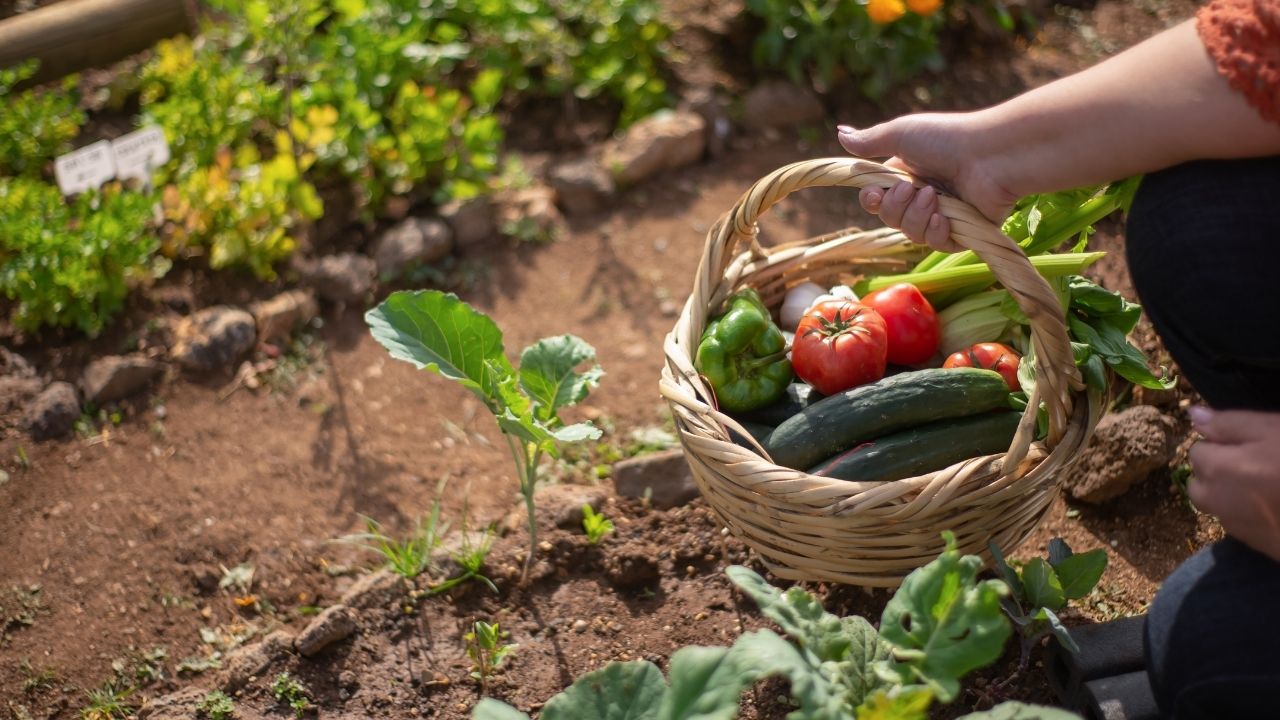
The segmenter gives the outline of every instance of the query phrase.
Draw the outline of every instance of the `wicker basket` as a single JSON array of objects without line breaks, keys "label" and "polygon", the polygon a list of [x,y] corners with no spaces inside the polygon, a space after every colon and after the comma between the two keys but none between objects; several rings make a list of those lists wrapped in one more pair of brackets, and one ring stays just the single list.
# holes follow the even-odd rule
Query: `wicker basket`
[{"label": "wicker basket", "polygon": [[[1011,292],[1028,317],[1037,361],[1036,388],[1008,453],[973,458],[930,474],[892,482],[855,482],[821,477],[775,465],[758,445],[754,451],[731,441],[728,428],[750,437],[738,423],[715,408],[708,386],[694,368],[693,359],[707,320],[733,291],[743,286],[755,287],[769,306],[776,309],[788,287],[809,280],[828,285],[841,275],[885,272],[919,250],[900,233],[886,228],[870,231],[847,230],[765,250],[756,239],[758,217],[793,191],[808,187],[888,187],[910,176],[875,163],[851,157],[804,161],[781,168],[756,183],[710,230],[691,294],[665,344],[666,361],[659,388],[671,406],[685,455],[702,494],[734,533],[757,552],[776,576],[798,580],[824,580],[873,587],[895,587],[907,573],[935,558],[943,550],[942,531],[953,530],[963,551],[984,554],[989,539],[1009,551],[1030,534],[1057,493],[1056,475],[1084,446],[1102,410],[1099,398],[1086,396],[1073,359],[1059,301],[1016,244],[971,206],[951,197],[940,197],[940,209],[950,220],[953,238],[988,263],[1000,283]],[[1049,411],[1049,432],[1045,441],[1034,441],[1035,409],[1042,400]]]}]

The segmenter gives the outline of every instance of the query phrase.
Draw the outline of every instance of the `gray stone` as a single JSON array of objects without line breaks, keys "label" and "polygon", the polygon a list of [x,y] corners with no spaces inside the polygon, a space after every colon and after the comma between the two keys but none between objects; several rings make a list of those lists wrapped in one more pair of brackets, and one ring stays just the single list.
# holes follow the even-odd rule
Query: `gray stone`
[{"label": "gray stone", "polygon": [[622,138],[613,143],[606,149],[603,162],[619,185],[633,185],[663,171],[684,167],[701,160],[706,144],[705,131],[706,123],[702,116],[692,111],[662,111],[641,120],[630,127]]},{"label": "gray stone", "polygon": [[303,264],[302,269],[303,280],[318,293],[320,297],[330,301],[343,303],[364,301],[374,284],[377,268],[375,260],[356,253],[341,253]]},{"label": "gray stone", "polygon": [[170,694],[155,698],[149,701],[138,711],[137,716],[140,720],[192,720],[199,716],[196,710],[197,704],[204,698],[206,691],[196,687],[187,687]]},{"label": "gray stone", "polygon": [[9,376],[23,378],[35,377],[36,373],[34,369],[24,357],[3,347],[0,347],[0,376]]},{"label": "gray stone", "polygon": [[44,382],[36,377],[5,376],[0,378],[0,414],[6,414],[22,406],[44,388]]},{"label": "gray stone", "polygon": [[362,609],[387,607],[399,601],[407,592],[406,582],[404,578],[385,568],[364,576],[355,582],[340,598],[340,603],[346,607]]},{"label": "gray stone", "polygon": [[669,508],[684,505],[698,496],[699,492],[682,450],[678,448],[622,461],[614,464],[612,476],[617,493],[622,497],[643,498],[648,494],[652,504],[659,508]]},{"label": "gray stone", "polygon": [[494,220],[494,208],[486,195],[464,200],[453,200],[440,207],[438,213],[449,225],[453,232],[455,244],[461,248],[466,248],[491,238],[496,232]]},{"label": "gray stone", "polygon": [[555,192],[548,186],[536,185],[510,193],[504,197],[499,212],[499,217],[503,231],[525,241],[545,242],[555,239],[564,220],[555,204]]},{"label": "gray stone", "polygon": [[453,232],[443,220],[411,217],[406,219],[385,231],[375,243],[374,257],[380,277],[387,279],[397,278],[414,267],[438,262],[449,254],[453,247]]},{"label": "gray stone", "polygon": [[592,213],[603,207],[615,192],[614,182],[608,172],[597,162],[589,157],[556,165],[550,172],[548,179],[557,196],[560,206],[571,215]]},{"label": "gray stone", "polygon": [[298,635],[294,643],[295,648],[303,657],[313,657],[332,645],[351,636],[357,628],[355,613],[343,605],[335,605],[324,610]]},{"label": "gray stone", "polygon": [[685,102],[689,110],[697,113],[704,119],[705,125],[704,133],[707,153],[711,158],[719,158],[727,154],[733,130],[733,125],[726,100],[717,94],[715,88],[701,87],[692,89],[685,95]]},{"label": "gray stone", "polygon": [[60,381],[52,383],[30,401],[24,413],[23,425],[34,439],[41,440],[61,437],[70,433],[81,414],[81,408],[77,391],[70,383]]},{"label": "gray stone", "polygon": [[174,332],[175,341],[171,351],[172,357],[185,368],[198,371],[208,371],[230,366],[254,345],[256,334],[254,317],[244,310],[229,306],[215,306],[197,312],[181,320]]},{"label": "gray stone", "polygon": [[782,80],[769,80],[759,84],[746,94],[743,104],[743,122],[747,127],[755,129],[790,127],[821,122],[825,116],[825,110],[819,98],[810,90]]},{"label": "gray stone", "polygon": [[320,312],[313,291],[302,289],[296,289],[281,293],[267,300],[255,303],[249,308],[256,324],[258,341],[263,343],[288,339],[295,328],[310,322]]},{"label": "gray stone", "polygon": [[286,631],[280,630],[268,635],[259,642],[237,648],[227,654],[216,678],[217,685],[226,692],[234,694],[244,688],[256,677],[262,676],[271,665],[285,659],[293,648],[294,636]]},{"label": "gray stone", "polygon": [[81,381],[81,387],[88,402],[97,403],[109,402],[129,397],[141,391],[164,372],[164,365],[147,357],[137,354],[125,356],[106,356],[93,361],[85,368]]},{"label": "gray stone", "polygon": [[1120,496],[1132,486],[1169,463],[1177,446],[1176,423],[1154,406],[1141,405],[1104,417],[1099,423],[1091,440],[1064,478],[1064,483],[1073,497],[1084,502],[1097,504]]},{"label": "gray stone", "polygon": [[[606,487],[592,485],[554,484],[539,486],[535,492],[535,517],[539,528],[555,526],[564,529],[575,529],[580,530],[583,516],[582,509],[583,505],[589,505],[597,511],[609,494]],[[523,502],[510,511],[501,521],[500,526],[504,532],[513,532],[527,527],[527,514]]]}]

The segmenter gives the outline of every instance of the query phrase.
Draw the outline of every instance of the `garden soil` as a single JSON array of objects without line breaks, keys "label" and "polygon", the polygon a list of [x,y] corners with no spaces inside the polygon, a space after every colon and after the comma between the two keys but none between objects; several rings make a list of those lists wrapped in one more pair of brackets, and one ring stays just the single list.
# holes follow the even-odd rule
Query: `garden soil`
[{"label": "garden soil", "polygon": [[[315,609],[333,605],[375,562],[375,556],[335,539],[363,530],[366,516],[403,535],[439,495],[444,516],[479,528],[506,515],[519,497],[504,443],[483,406],[455,384],[392,359],[368,336],[361,307],[329,307],[307,345],[271,382],[254,390],[230,375],[196,377],[173,373],[143,399],[123,406],[120,425],[65,441],[34,443],[9,426],[0,446],[0,610],[0,717],[78,718],[86,690],[150,664],[160,669],[130,701],[136,703],[184,688],[212,688],[218,670],[178,671],[181,661],[229,653],[276,630],[297,633]],[[682,644],[726,644],[763,621],[726,582],[723,567],[752,560],[701,504],[664,511],[612,496],[603,506],[619,532],[593,547],[575,530],[549,531],[527,588],[516,583],[521,531],[499,540],[488,563],[498,594],[474,583],[441,597],[399,596],[360,611],[357,634],[310,659],[277,655],[236,701],[242,717],[287,716],[269,695],[270,676],[288,669],[311,689],[321,717],[464,717],[479,695],[463,650],[463,629],[476,619],[498,620],[520,647],[488,691],[528,712],[580,675],[613,659],[665,660]],[[632,432],[670,427],[657,388],[663,339],[688,291],[709,225],[756,179],[787,162],[838,152],[830,127],[737,138],[730,154],[626,192],[607,211],[573,218],[560,241],[546,245],[491,244],[462,250],[456,266],[462,297],[496,318],[510,354],[543,336],[572,332],[595,346],[607,374],[600,387],[574,415],[607,427],[611,444],[624,448]],[[1023,49],[964,53],[947,73],[890,98],[885,108],[834,98],[834,118],[859,123],[924,106],[963,108],[990,103],[1110,54],[1191,13],[1189,2],[1103,2],[1091,10],[1060,9]],[[1121,498],[1100,508],[1058,501],[1021,554],[1042,552],[1049,538],[1062,535],[1075,549],[1106,548],[1111,563],[1097,590],[1066,618],[1075,624],[1142,612],[1164,576],[1191,553],[1220,536],[1218,526],[1190,509],[1163,470]],[[248,302],[272,289],[179,271],[133,307],[121,327],[92,342],[71,339],[17,348],[51,375],[72,380],[88,358],[144,339],[179,307]],[[783,204],[761,224],[767,242],[786,242],[871,220],[858,212],[854,192],[815,189]],[[1039,669],[993,697],[982,690],[1012,670],[1014,657],[988,670],[947,715],[1004,698],[1052,701]],[[878,618],[886,593],[813,584],[831,610]],[[1113,251],[1094,271],[1108,286],[1132,296],[1116,226],[1100,228],[1098,246]],[[782,717],[784,686],[766,682],[743,699],[747,717]],[[693,44],[701,23],[722,23],[723,13],[702,15],[685,3],[673,3]],[[1177,407],[1194,397],[1184,388],[1169,399],[1183,446],[1188,432]],[[222,586],[242,564],[254,572],[246,590]],[[1139,338],[1154,358],[1164,354],[1146,327]],[[621,561],[640,572],[641,583],[609,570]],[[592,482],[581,472],[564,474],[568,482]]]}]

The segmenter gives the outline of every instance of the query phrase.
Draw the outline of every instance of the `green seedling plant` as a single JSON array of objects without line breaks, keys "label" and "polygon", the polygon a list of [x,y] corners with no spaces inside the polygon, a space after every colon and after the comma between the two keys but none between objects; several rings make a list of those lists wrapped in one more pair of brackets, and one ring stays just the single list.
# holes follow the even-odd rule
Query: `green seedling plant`
[{"label": "green seedling plant", "polygon": [[111,680],[99,687],[86,691],[88,703],[80,712],[81,720],[122,720],[133,715],[135,710],[129,698],[137,689],[119,684],[117,680]]},{"label": "green seedling plant", "polygon": [[302,683],[295,679],[286,671],[281,673],[274,678],[271,688],[272,693],[277,702],[286,704],[293,710],[295,717],[300,718],[311,708],[310,692]]},{"label": "green seedling plant", "polygon": [[19,667],[25,677],[22,687],[24,693],[29,694],[37,693],[44,689],[52,687],[58,676],[56,671],[52,668],[46,668],[38,672],[27,657],[20,661]]},{"label": "green seedling plant", "polygon": [[195,709],[200,716],[214,720],[228,720],[236,715],[233,699],[220,690],[209,691],[196,705]]},{"label": "green seedling plant", "polygon": [[460,571],[458,575],[454,576],[428,588],[428,594],[440,594],[472,579],[481,582],[494,592],[499,592],[493,581],[482,573],[495,535],[492,527],[486,528],[478,541],[474,541],[463,524],[460,547],[451,556]]},{"label": "green seedling plant", "polygon": [[[583,401],[604,373],[595,362],[595,351],[588,343],[572,335],[544,338],[523,350],[518,368],[505,356],[502,332],[492,320],[452,294],[429,290],[394,293],[365,315],[373,336],[392,356],[457,381],[479,398],[494,416],[509,446],[527,511],[529,546],[523,570],[526,579],[538,546],[534,495],[544,457],[558,458],[560,444],[597,439],[602,432],[588,422],[566,425],[557,414],[560,409]],[[582,365],[589,365],[584,372],[576,371]]]},{"label": "green seedling plant", "polygon": [[[947,549],[939,558],[908,576],[882,613],[879,632],[862,616],[839,617],[825,611],[815,597],[797,587],[779,591],[750,569],[736,565],[726,571],[732,581],[782,630],[782,636],[767,628],[741,635],[731,647],[685,647],[671,657],[668,679],[648,661],[615,662],[585,675],[544,705],[541,720],[609,720],[634,717],[668,720],[691,718],[726,720],[737,717],[741,694],[761,679],[778,676],[788,679],[795,711],[787,716],[790,720],[925,720],[934,701],[950,702],[958,696],[961,677],[998,659],[1012,630],[1001,610],[1000,599],[1010,592],[1002,580],[978,580],[982,559],[959,554],[952,535],[947,534]],[[964,715],[964,720],[1066,720],[1077,717],[1061,710],[1006,702],[988,711]],[[501,702],[486,698],[475,707],[473,720],[527,720],[528,716]]]},{"label": "green seedling plant", "polygon": [[582,506],[583,518],[582,524],[588,540],[591,545],[598,545],[605,535],[615,531],[614,524],[601,513],[595,511],[588,502]]},{"label": "green seedling plant", "polygon": [[416,522],[413,533],[401,541],[384,533],[381,524],[372,518],[365,517],[366,532],[344,537],[340,541],[357,545],[382,556],[388,568],[407,579],[415,578],[432,567],[432,554],[441,544],[440,504],[436,501],[425,523],[421,516]]},{"label": "green seedling plant", "polygon": [[1016,569],[1008,563],[993,541],[988,544],[996,568],[1011,591],[1001,599],[1001,604],[1016,628],[1021,639],[1019,665],[1012,678],[1028,668],[1032,648],[1043,638],[1051,634],[1064,646],[1075,653],[1080,649],[1057,615],[1066,607],[1068,601],[1082,598],[1089,594],[1097,584],[1107,566],[1107,554],[1102,548],[1075,554],[1062,538],[1055,538],[1049,542],[1047,559],[1036,557]]},{"label": "green seedling plant", "polygon": [[482,694],[487,692],[488,681],[502,666],[518,646],[515,644],[503,642],[510,636],[508,632],[502,630],[497,622],[490,624],[481,620],[476,620],[471,630],[464,635],[467,655],[473,663],[472,677],[480,682]]}]

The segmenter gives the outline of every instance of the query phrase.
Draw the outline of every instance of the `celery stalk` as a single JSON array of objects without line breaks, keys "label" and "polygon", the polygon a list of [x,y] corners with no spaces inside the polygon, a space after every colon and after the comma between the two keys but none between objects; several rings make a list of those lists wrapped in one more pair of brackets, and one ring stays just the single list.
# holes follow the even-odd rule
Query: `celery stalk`
[{"label": "celery stalk", "polygon": [[[996,281],[994,274],[984,262],[970,265],[902,274],[866,278],[855,285],[855,292],[860,297],[867,293],[899,283],[912,283],[932,301],[933,297],[955,290],[986,287]],[[1105,252],[1091,252],[1042,255],[1029,258],[1030,262],[1042,276],[1049,278],[1077,274],[1106,254]]]}]

